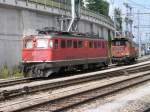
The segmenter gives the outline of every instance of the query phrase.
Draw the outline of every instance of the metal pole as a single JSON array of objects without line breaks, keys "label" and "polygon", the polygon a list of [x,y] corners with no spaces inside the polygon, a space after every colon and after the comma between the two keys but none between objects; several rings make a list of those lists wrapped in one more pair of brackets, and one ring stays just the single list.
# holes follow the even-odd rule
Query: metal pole
[{"label": "metal pole", "polygon": [[45,9],[47,5],[47,1],[46,3],[47,0],[45,0],[44,3],[44,7]]},{"label": "metal pole", "polygon": [[114,38],[116,38],[116,34],[117,30],[115,29],[117,29],[116,24],[116,20],[117,18],[115,16],[115,10],[114,1],[112,1],[113,14],[112,20],[113,18],[114,23],[115,31],[114,29],[115,35],[114,33]]},{"label": "metal pole", "polygon": [[70,31],[72,26],[75,19],[75,0],[71,0],[71,4],[72,10],[71,8],[72,18],[70,24],[67,30],[69,32]]},{"label": "metal pole", "polygon": [[141,43],[140,30],[140,22],[139,9],[138,11],[138,16],[137,14],[138,18],[138,24],[137,29],[138,29],[137,33],[138,37],[139,49],[139,57],[141,57]]},{"label": "metal pole", "polygon": [[130,31],[131,35],[130,35],[132,40],[133,37],[132,36],[132,27],[133,23],[132,16],[132,7],[130,7]]}]

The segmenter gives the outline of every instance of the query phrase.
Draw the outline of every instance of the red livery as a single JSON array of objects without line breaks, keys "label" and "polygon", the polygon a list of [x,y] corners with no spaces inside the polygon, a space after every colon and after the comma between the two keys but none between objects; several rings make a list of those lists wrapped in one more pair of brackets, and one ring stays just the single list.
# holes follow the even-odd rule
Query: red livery
[{"label": "red livery", "polygon": [[135,43],[131,40],[127,38],[115,38],[112,42],[112,61],[115,63],[119,63],[117,64],[121,63],[125,63],[128,64],[135,61],[135,60],[138,56],[138,50]]},{"label": "red livery", "polygon": [[106,66],[108,65],[108,54],[107,41],[103,39],[92,36],[88,36],[74,33],[61,32],[49,31],[48,33],[46,32],[38,34],[40,35],[35,35],[24,37],[23,42],[22,58],[23,66],[23,72],[25,73],[32,74],[32,77],[47,77],[53,73],[55,73],[62,70],[64,71],[68,71],[78,69],[88,69],[97,67]]}]

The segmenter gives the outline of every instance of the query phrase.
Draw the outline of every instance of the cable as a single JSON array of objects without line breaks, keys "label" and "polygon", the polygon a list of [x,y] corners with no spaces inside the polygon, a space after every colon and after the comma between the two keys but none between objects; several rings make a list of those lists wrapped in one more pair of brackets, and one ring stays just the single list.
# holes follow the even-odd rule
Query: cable
[{"label": "cable", "polygon": [[139,6],[145,9],[150,10],[150,8],[144,6],[144,5],[134,2],[136,1],[128,0],[130,2],[137,6]]}]

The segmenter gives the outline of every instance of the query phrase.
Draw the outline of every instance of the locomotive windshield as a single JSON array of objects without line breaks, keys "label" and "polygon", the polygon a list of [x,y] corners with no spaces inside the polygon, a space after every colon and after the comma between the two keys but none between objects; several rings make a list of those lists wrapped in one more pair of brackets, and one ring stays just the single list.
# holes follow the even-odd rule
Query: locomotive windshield
[{"label": "locomotive windshield", "polygon": [[37,48],[47,48],[48,46],[48,39],[37,39]]},{"label": "locomotive windshield", "polygon": [[123,46],[127,45],[127,41],[119,40],[113,40],[112,43],[113,46]]},{"label": "locomotive windshield", "polygon": [[26,40],[25,44],[25,48],[30,49],[33,47],[32,40]]}]

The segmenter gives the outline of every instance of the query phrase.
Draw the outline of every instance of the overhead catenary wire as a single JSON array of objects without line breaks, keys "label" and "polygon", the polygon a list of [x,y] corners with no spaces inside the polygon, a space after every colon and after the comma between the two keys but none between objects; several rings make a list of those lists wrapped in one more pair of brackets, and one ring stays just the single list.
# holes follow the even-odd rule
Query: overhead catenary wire
[{"label": "overhead catenary wire", "polygon": [[150,10],[150,8],[145,6],[145,5],[140,4],[132,0],[127,0],[131,3],[134,3],[132,5],[141,7],[145,9]]}]

